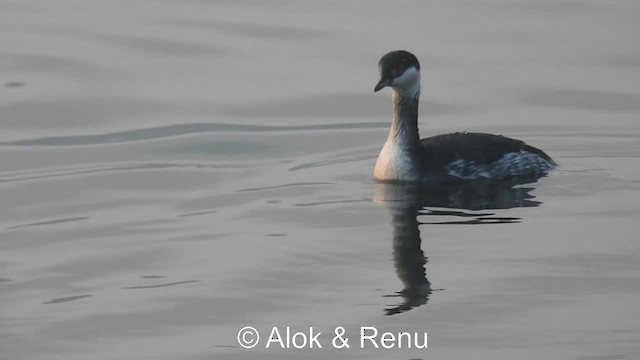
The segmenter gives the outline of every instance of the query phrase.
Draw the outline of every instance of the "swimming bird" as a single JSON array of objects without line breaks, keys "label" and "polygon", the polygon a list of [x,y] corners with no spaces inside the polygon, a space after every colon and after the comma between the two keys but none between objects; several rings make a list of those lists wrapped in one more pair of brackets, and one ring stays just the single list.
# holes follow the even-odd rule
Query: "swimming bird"
[{"label": "swimming bird", "polygon": [[483,133],[457,132],[420,139],[418,128],[418,108],[420,92],[420,65],[416,56],[406,50],[390,51],[380,59],[378,64],[380,79],[374,89],[374,93],[386,87],[392,88],[393,119],[388,136],[375,164],[374,177],[379,181],[439,182],[479,180],[534,180],[546,174],[557,165],[545,152],[521,141],[503,136]]}]

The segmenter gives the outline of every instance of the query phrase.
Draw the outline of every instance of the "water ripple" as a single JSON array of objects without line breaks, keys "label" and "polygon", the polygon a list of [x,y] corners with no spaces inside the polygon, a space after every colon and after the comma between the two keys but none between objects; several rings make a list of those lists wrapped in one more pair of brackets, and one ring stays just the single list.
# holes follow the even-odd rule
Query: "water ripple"
[{"label": "water ripple", "polygon": [[89,297],[93,296],[91,295],[76,295],[74,296],[64,297],[60,298],[56,298],[42,303],[45,304],[55,304],[73,301]]},{"label": "water ripple", "polygon": [[[98,78],[102,81],[115,78],[118,73],[103,67],[84,61],[75,58],[41,54],[27,53],[21,53],[17,54],[2,52],[0,55],[3,61],[3,66],[8,70],[15,72],[40,73],[47,74],[58,73],[70,75],[82,78],[86,78],[93,79]],[[20,82],[12,82],[8,84],[20,84]]]},{"label": "water ripple", "polygon": [[185,281],[181,281],[169,283],[154,285],[138,286],[124,287],[121,289],[141,289],[156,288],[165,287],[183,284],[187,283],[191,283],[200,282],[200,280],[187,280]]},{"label": "water ripple", "polygon": [[16,229],[20,228],[36,226],[53,225],[57,224],[83,220],[90,219],[90,217],[82,216],[84,217],[74,217],[58,219],[46,221],[32,223],[7,227],[7,230]]},{"label": "water ripple", "polygon": [[210,210],[208,211],[203,211],[188,213],[179,215],[179,217],[187,217],[205,215],[212,214],[220,212],[217,210]]},{"label": "water ripple", "polygon": [[4,142],[0,142],[0,146],[56,146],[89,145],[130,142],[193,134],[217,132],[262,132],[295,131],[332,130],[357,129],[374,129],[385,128],[389,126],[388,122],[364,122],[362,123],[343,123],[327,124],[283,126],[244,125],[221,123],[196,123],[164,126],[94,135],[62,136],[38,138]]},{"label": "water ripple", "polygon": [[239,192],[258,191],[271,190],[292,187],[306,186],[325,185],[332,185],[335,183],[327,182],[297,182],[299,183],[294,183],[279,185],[265,187],[249,188],[237,190]]},{"label": "water ripple", "polygon": [[366,203],[371,202],[371,199],[365,198],[361,199],[349,199],[345,200],[327,201],[317,202],[301,203],[297,203],[293,204],[293,206],[300,207],[307,207],[311,206],[328,205],[340,204],[361,203]]},{"label": "water ripple", "polygon": [[299,165],[289,168],[289,171],[296,171],[308,168],[318,167],[337,164],[343,163],[363,161],[364,160],[372,159],[377,157],[377,155],[363,155],[359,156],[355,156],[346,158],[320,161],[312,162]]},{"label": "water ripple", "polygon": [[152,170],[176,168],[218,169],[244,168],[244,166],[236,164],[221,164],[217,165],[209,164],[164,163],[163,163],[139,163],[135,164],[112,164],[97,166],[81,165],[72,167],[45,169],[40,169],[0,174],[0,183],[18,182],[32,180],[48,179],[52,178],[91,174],[107,172],[136,171]]}]

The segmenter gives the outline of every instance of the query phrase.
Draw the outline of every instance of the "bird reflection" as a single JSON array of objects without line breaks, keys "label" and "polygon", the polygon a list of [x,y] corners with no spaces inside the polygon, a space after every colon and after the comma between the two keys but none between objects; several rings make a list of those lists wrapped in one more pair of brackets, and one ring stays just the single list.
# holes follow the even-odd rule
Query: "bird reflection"
[{"label": "bird reflection", "polygon": [[[419,225],[426,224],[462,224],[466,225],[481,224],[512,223],[520,222],[522,218],[514,217],[496,216],[491,210],[538,206],[542,203],[534,200],[534,196],[530,194],[533,186],[515,187],[510,183],[483,183],[453,184],[431,186],[401,183],[377,183],[375,189],[374,200],[377,204],[385,206],[391,214],[393,229],[393,256],[396,273],[405,288],[389,297],[402,297],[402,303],[385,309],[387,316],[404,312],[427,303],[432,291],[431,284],[427,278],[425,265],[429,259],[422,252]],[[419,216],[430,220],[423,222],[419,221]]]}]

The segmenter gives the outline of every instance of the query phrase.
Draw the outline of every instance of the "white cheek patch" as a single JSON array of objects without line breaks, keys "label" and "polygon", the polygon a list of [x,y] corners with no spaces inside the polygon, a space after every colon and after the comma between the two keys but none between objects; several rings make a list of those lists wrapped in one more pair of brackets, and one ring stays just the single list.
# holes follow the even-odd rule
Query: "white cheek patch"
[{"label": "white cheek patch", "polygon": [[404,73],[392,81],[391,86],[400,89],[409,94],[415,94],[419,93],[420,89],[420,73],[416,68],[412,66],[404,71]]}]

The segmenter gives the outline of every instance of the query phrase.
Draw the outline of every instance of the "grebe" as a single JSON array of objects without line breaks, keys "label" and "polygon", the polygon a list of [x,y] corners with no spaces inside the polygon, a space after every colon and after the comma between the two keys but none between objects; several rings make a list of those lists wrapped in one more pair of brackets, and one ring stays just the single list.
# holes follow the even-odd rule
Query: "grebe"
[{"label": "grebe", "polygon": [[379,180],[388,181],[407,181],[420,182],[470,180],[534,180],[545,175],[556,166],[555,162],[541,150],[526,144],[522,141],[492,134],[459,132],[420,139],[418,129],[418,107],[420,91],[420,65],[416,57],[410,52],[401,50],[389,52],[381,58],[378,65],[381,78],[375,87],[374,93],[388,86],[392,88],[392,99],[394,107],[394,115],[388,137],[378,157],[374,171],[374,177]]}]

